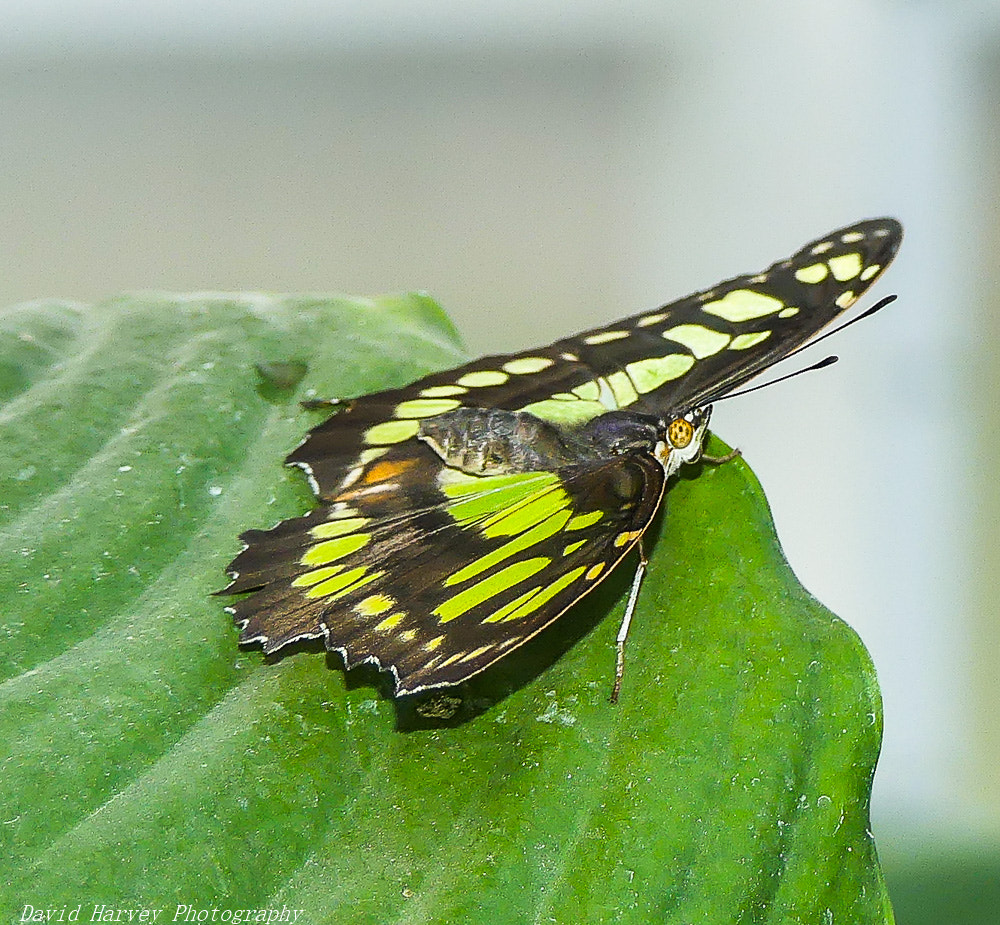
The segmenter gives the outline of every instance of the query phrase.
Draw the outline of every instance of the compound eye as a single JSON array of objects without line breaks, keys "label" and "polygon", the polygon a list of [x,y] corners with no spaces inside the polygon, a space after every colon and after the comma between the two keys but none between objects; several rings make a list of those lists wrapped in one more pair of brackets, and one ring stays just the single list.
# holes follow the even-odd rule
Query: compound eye
[{"label": "compound eye", "polygon": [[684,449],[690,444],[694,436],[695,431],[694,427],[690,422],[683,418],[678,418],[671,421],[666,432],[668,440],[673,447],[677,449]]}]

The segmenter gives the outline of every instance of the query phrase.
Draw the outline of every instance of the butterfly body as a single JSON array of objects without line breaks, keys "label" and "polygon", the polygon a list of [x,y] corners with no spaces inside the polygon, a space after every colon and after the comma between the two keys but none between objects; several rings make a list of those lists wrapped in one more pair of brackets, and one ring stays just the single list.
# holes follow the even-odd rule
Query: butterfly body
[{"label": "butterfly body", "polygon": [[409,386],[354,399],[308,435],[286,461],[307,471],[321,507],[269,530],[243,533],[246,547],[229,566],[233,581],[224,593],[252,592],[231,607],[243,643],[258,643],[269,653],[299,639],[322,638],[351,667],[366,661],[392,673],[396,695],[456,684],[478,673],[534,636],[603,580],[640,541],[662,502],[668,479],[681,465],[699,458],[712,403],[798,348],[856,301],[891,261],[902,235],[898,222],[881,218],[838,230],[759,274],[738,277],[664,307],[528,352],[490,357],[420,379]]},{"label": "butterfly body", "polygon": [[529,413],[496,409],[461,408],[421,422],[418,434],[442,459],[447,466],[478,476],[512,472],[549,470],[575,464],[594,464],[623,453],[646,453],[660,460],[668,477],[685,461],[692,461],[700,449],[700,441],[684,459],[679,451],[687,448],[693,436],[684,437],[685,429],[678,433],[679,423],[674,424],[672,434],[668,433],[668,422],[651,415],[625,411],[606,412],[577,427],[562,427],[551,424]]}]

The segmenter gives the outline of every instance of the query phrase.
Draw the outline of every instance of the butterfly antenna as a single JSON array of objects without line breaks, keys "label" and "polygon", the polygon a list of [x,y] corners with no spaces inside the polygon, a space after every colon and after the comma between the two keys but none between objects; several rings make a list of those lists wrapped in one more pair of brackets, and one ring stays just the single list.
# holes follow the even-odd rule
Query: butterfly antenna
[{"label": "butterfly antenna", "polygon": [[830,366],[838,361],[838,356],[830,355],[809,366],[792,372],[761,384],[745,389],[723,395],[713,400],[713,404],[723,400],[745,395],[790,379],[802,374]]},{"label": "butterfly antenna", "polygon": [[[778,360],[778,362],[783,362],[812,347],[821,341],[874,314],[897,299],[897,295],[889,295],[880,300],[863,312],[812,340],[808,341]],[[827,367],[838,361],[838,357],[831,355],[807,367],[750,388],[737,391],[712,399],[713,402],[744,395],[786,380],[807,372]]]},{"label": "butterfly antenna", "polygon": [[803,344],[782,358],[784,360],[794,356],[804,350],[812,347],[823,340],[840,332],[858,322],[869,317],[896,300],[898,295],[893,294],[883,298],[858,315],[846,321],[842,324],[822,334],[818,337]]}]

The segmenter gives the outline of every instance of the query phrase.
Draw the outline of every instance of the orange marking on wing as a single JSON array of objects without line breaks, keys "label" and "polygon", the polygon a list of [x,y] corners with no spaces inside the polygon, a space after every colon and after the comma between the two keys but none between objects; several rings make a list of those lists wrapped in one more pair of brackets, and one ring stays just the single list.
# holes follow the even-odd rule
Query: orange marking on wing
[{"label": "orange marking on wing", "polygon": [[393,480],[415,465],[417,461],[410,459],[395,461],[381,461],[376,463],[367,470],[363,479],[363,484],[374,484]]}]

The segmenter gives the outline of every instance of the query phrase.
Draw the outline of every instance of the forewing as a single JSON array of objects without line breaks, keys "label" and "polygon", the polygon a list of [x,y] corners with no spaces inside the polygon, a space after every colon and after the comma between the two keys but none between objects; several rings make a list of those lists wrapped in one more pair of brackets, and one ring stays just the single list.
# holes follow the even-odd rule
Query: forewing
[{"label": "forewing", "polygon": [[449,471],[428,449],[417,463],[398,468],[389,480],[359,482],[342,494],[335,505],[283,523],[272,530],[244,533],[247,548],[230,566],[236,577],[226,593],[258,589],[232,607],[244,643],[258,642],[268,653],[298,639],[324,637],[328,648],[341,652],[348,667],[369,661],[394,674],[397,695],[460,682],[477,673],[535,635],[607,576],[645,531],[663,496],[663,469],[651,456],[626,456],[554,470],[479,477]]},{"label": "forewing", "polygon": [[635,405],[668,416],[694,408],[745,382],[805,342],[857,301],[882,273],[897,251],[902,235],[900,224],[888,218],[861,222],[829,234],[758,274],[740,276],[655,310],[524,353],[487,357],[455,369],[430,375],[406,387],[357,398],[314,430],[286,460],[307,470],[319,497],[328,501],[373,464],[415,458],[419,421],[463,406],[528,411],[548,421],[565,424],[580,423],[606,411]]},{"label": "forewing", "polygon": [[[804,246],[794,255],[757,274],[740,276],[682,300],[577,338],[590,346],[606,344],[614,348],[604,362],[617,364],[619,377],[627,380],[647,405],[668,417],[699,407],[740,386],[805,343],[855,304],[884,271],[898,250],[903,230],[897,221],[884,217],[842,228]],[[589,365],[593,360],[592,352],[579,352]],[[617,391],[624,393],[628,387],[623,383]]]}]

